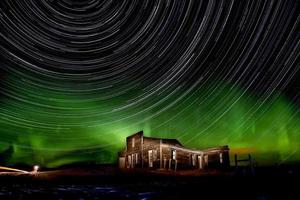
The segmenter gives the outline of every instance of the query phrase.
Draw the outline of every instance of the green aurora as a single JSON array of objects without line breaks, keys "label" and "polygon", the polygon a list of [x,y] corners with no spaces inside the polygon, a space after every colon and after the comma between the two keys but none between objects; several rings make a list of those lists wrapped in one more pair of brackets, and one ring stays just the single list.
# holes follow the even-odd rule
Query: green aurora
[{"label": "green aurora", "polygon": [[0,98],[1,134],[0,150],[7,165],[22,164],[38,164],[45,167],[54,167],[79,162],[111,163],[116,162],[117,154],[125,145],[125,137],[142,129],[147,136],[171,138],[177,138],[185,146],[198,149],[222,145],[229,145],[232,153],[252,153],[259,165],[271,165],[275,163],[281,163],[296,162],[300,160],[299,144],[300,120],[299,109],[288,100],[284,95],[277,93],[267,96],[260,96],[254,93],[230,84],[218,81],[218,84],[204,84],[200,87],[188,91],[183,87],[166,90],[164,94],[152,94],[148,97],[140,96],[145,93],[144,89],[131,91],[106,99],[100,97],[107,96],[107,91],[96,91],[93,95],[84,93],[78,94],[46,88],[28,81],[14,79],[14,87],[6,88],[6,93]]}]

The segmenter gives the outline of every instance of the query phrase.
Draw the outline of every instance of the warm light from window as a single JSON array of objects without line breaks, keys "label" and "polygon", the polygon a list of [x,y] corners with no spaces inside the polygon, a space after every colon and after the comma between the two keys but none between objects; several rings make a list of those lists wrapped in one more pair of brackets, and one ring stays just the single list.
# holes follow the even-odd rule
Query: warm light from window
[{"label": "warm light from window", "polygon": [[224,154],[220,153],[220,163],[223,163],[223,155]]},{"label": "warm light from window", "polygon": [[135,138],[132,138],[132,148],[136,147],[135,146]]},{"label": "warm light from window", "polygon": [[172,150],[172,159],[175,160],[176,158],[176,150]]}]

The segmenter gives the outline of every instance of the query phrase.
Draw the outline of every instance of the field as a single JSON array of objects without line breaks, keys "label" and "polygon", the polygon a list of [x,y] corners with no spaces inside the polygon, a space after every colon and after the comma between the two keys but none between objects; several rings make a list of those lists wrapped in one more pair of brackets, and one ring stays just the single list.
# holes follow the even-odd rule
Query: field
[{"label": "field", "polygon": [[298,168],[279,168],[281,169],[267,168],[257,169],[255,174],[251,174],[243,170],[226,172],[207,171],[203,172],[184,172],[176,173],[168,171],[154,171],[132,170],[118,171],[120,170],[110,167],[104,167],[100,168],[74,168],[49,171],[45,171],[33,174],[13,173],[0,173],[0,199],[81,199],[138,199],[142,200],[151,199],[209,199],[270,200],[274,199],[283,200],[295,200],[300,199],[300,192],[298,188],[299,173]]}]

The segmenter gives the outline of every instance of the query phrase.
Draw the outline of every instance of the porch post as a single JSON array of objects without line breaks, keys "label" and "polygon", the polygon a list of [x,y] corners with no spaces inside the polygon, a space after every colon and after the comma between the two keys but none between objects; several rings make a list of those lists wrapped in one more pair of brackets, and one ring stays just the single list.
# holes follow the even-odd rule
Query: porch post
[{"label": "porch post", "polygon": [[159,145],[160,149],[160,159],[159,157],[160,161],[160,168],[162,168],[162,158],[163,160],[162,155],[162,139],[160,139],[160,147]]}]

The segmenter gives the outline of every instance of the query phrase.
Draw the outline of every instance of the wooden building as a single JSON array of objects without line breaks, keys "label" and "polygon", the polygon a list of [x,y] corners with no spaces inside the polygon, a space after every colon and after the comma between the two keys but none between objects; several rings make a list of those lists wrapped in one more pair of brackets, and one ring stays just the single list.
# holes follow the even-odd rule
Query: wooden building
[{"label": "wooden building", "polygon": [[228,146],[219,147],[202,150],[195,150],[184,147],[178,140],[174,139],[165,139],[149,137],[144,136],[143,131],[141,131],[126,138],[126,147],[123,151],[119,152],[119,168],[149,168],[172,169],[194,169],[217,168],[227,168],[230,166],[229,157],[229,150]]}]

